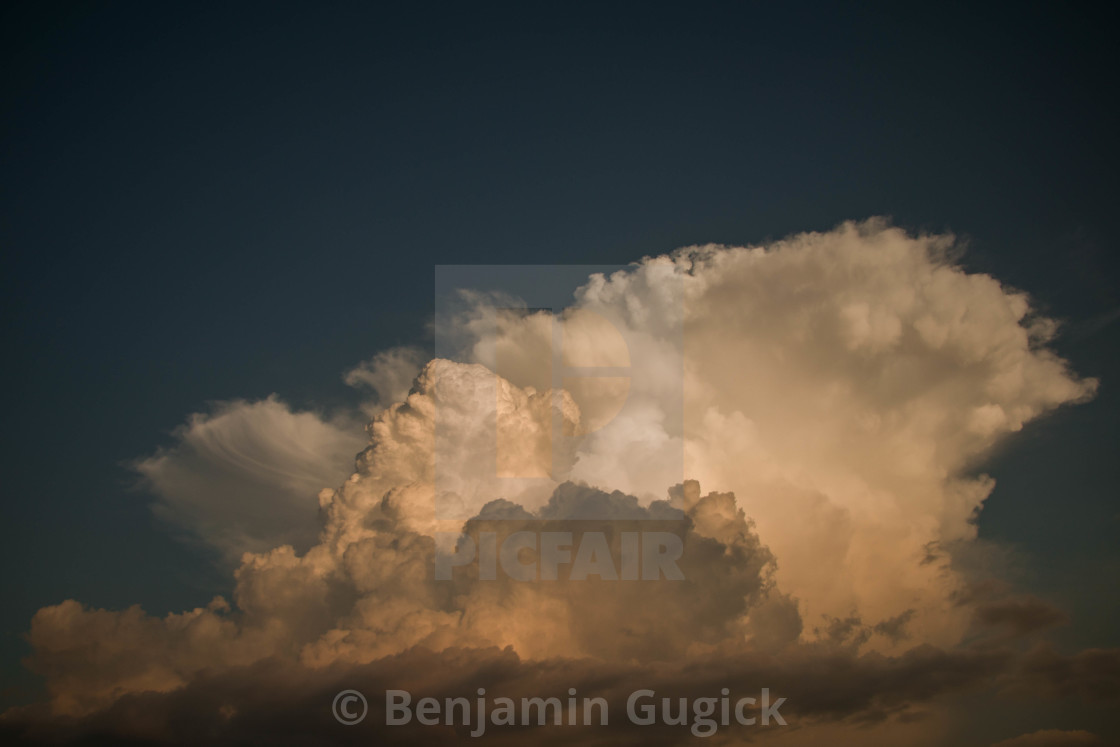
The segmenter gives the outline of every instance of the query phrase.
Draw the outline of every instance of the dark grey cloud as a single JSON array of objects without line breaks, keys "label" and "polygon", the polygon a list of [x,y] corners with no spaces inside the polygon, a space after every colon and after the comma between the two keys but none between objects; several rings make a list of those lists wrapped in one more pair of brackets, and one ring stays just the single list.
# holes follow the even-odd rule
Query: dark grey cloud
[{"label": "dark grey cloud", "polygon": [[[83,718],[51,718],[43,705],[6,714],[4,736],[19,742],[183,744],[453,744],[467,736],[463,728],[440,726],[385,726],[384,691],[405,688],[416,698],[476,697],[476,688],[485,688],[489,697],[567,697],[568,688],[575,688],[580,697],[603,697],[609,704],[609,725],[587,728],[569,726],[521,728],[491,726],[478,744],[578,744],[682,745],[693,738],[686,727],[634,727],[626,717],[626,698],[637,689],[652,689],[658,698],[719,697],[723,687],[734,697],[758,696],[762,687],[787,700],[779,709],[789,726],[770,725],[772,731],[833,722],[880,723],[914,714],[920,705],[941,695],[975,687],[1008,667],[1007,652],[979,651],[948,652],[921,646],[898,658],[869,654],[857,657],[816,647],[801,647],[780,657],[761,653],[716,654],[668,664],[607,662],[598,659],[527,661],[508,649],[448,649],[438,653],[420,647],[364,665],[311,669],[273,659],[221,672],[204,672],[182,688],[169,693],[137,693],[124,696],[108,708]],[[335,693],[352,688],[366,695],[370,710],[363,723],[350,727],[337,724],[330,710]],[[763,727],[730,726],[722,734],[751,740]]]},{"label": "dark grey cloud", "polygon": [[1067,622],[1069,617],[1058,608],[1034,596],[1024,595],[1008,598],[981,602],[975,606],[975,619],[981,625],[990,627],[1001,628],[1012,635],[1020,637]]},{"label": "dark grey cloud", "polygon": [[1042,730],[1025,734],[997,742],[991,747],[1090,747],[1104,744],[1103,740],[1093,733],[1082,730]]},{"label": "dark grey cloud", "polygon": [[1070,655],[1063,655],[1050,644],[1039,643],[1024,658],[1019,675],[1021,679],[1020,686],[1035,689],[1045,696],[1075,697],[1091,701],[1108,702],[1120,701],[1120,649],[1086,649]]}]

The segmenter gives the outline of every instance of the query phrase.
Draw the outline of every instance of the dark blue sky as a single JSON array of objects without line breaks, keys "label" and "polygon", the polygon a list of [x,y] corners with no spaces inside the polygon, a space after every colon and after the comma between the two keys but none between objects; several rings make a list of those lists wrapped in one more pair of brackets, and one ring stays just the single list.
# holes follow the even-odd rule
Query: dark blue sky
[{"label": "dark blue sky", "polygon": [[[168,431],[210,401],[277,393],[298,406],[335,406],[348,400],[339,372],[391,344],[422,342],[432,306],[433,265],[444,263],[622,263],[689,243],[748,243],[882,213],[909,229],[953,230],[971,241],[965,264],[1031,292],[1042,309],[1071,323],[1058,347],[1082,374],[1103,378],[1098,399],[1035,425],[985,468],[1000,481],[981,521],[982,534],[1021,547],[1024,583],[1064,599],[1081,621],[1073,634],[1092,644],[1115,644],[1118,615],[1107,581],[1120,571],[1116,465],[1120,324],[1107,324],[1119,305],[1115,229],[1118,182],[1115,19],[1088,5],[1059,10],[867,7],[651,5],[390,7],[352,4],[7,4],[0,23],[3,88],[0,128],[0,297],[4,328],[3,547],[6,578],[0,625],[3,680],[30,686],[18,673],[23,634],[34,609],[69,598],[114,609],[138,603],[154,614],[202,604],[230,580],[156,526],[124,463],[168,442]],[[26,700],[26,691],[8,691],[4,702]]]}]

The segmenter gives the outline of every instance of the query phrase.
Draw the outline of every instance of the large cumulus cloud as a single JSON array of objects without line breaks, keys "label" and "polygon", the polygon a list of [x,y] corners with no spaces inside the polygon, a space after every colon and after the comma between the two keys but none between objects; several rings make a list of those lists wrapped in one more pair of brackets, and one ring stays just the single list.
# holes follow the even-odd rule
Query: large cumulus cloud
[{"label": "large cumulus cloud", "polygon": [[[32,668],[45,676],[51,702],[5,717],[25,734],[118,733],[157,740],[276,738],[332,728],[323,708],[337,688],[418,687],[433,695],[467,695],[482,682],[533,696],[571,687],[612,696],[643,686],[682,694],[742,685],[774,687],[820,739],[860,724],[877,724],[884,741],[938,743],[941,731],[913,727],[916,718],[943,708],[942,695],[982,685],[1028,697],[1051,691],[1085,698],[1115,699],[1116,655],[1106,651],[1067,656],[1045,647],[1021,649],[1018,642],[1065,619],[1041,600],[1008,591],[982,593],[951,564],[952,547],[975,537],[974,519],[993,483],[974,469],[1002,438],[1060,405],[1090,398],[1096,382],[1079,379],[1046,347],[1057,326],[1032,312],[1028,296],[954,265],[952,236],[912,236],[877,219],[756,247],[693,246],[587,282],[564,313],[502,313],[475,295],[467,312],[447,321],[463,355],[425,364],[405,394],[401,380],[419,361],[408,351],[382,355],[348,375],[379,393],[368,435],[349,478],[318,494],[317,539],[305,546],[248,547],[238,569],[232,599],[157,620],[139,610],[97,611],[72,600],[40,610],[31,623]],[[432,572],[441,538],[525,529],[582,532],[593,526],[615,538],[629,528],[657,525],[683,537],[683,582],[483,579],[470,565],[443,582]],[[184,524],[225,527],[225,509],[211,511],[206,482],[190,482],[191,464],[229,458],[246,475],[262,460],[215,437],[254,410],[246,404],[191,424],[177,450],[140,464],[167,504],[189,508]],[[631,369],[604,389],[555,388],[540,366],[560,338],[567,365]],[[291,452],[333,466],[351,443],[301,420],[323,449]],[[300,468],[297,490],[311,511],[324,472]],[[643,742],[687,740],[687,731],[644,732]],[[272,401],[258,405],[281,424],[290,422]],[[628,739],[613,732],[582,735],[583,741]],[[433,730],[422,738],[452,741],[453,731]],[[541,740],[571,741],[572,734],[547,732]],[[802,731],[772,735],[795,745]],[[1009,682],[1031,682],[1026,696]]]},{"label": "large cumulus cloud", "polygon": [[[1006,288],[990,276],[967,273],[951,261],[956,247],[951,235],[912,236],[879,220],[844,224],[832,232],[803,234],[763,247],[699,246],[643,261],[629,271],[594,277],[577,294],[576,308],[562,322],[577,327],[588,311],[609,319],[630,346],[657,351],[641,359],[664,361],[656,373],[683,369],[683,382],[642,371],[633,377],[631,395],[649,406],[631,409],[634,428],[615,427],[611,433],[643,433],[622,443],[591,433],[572,476],[649,497],[663,492],[664,477],[646,466],[683,447],[685,474],[711,489],[734,492],[779,560],[781,585],[801,599],[809,617],[862,615],[887,618],[915,609],[910,632],[922,639],[947,645],[963,634],[968,618],[943,602],[960,584],[941,548],[975,537],[974,519],[994,483],[974,469],[999,440],[1057,406],[1090,398],[1097,382],[1079,379],[1047,347],[1056,323],[1032,312],[1027,294]],[[514,340],[505,357],[524,356],[521,365],[504,365],[516,384],[538,354],[531,338],[549,333],[534,319],[512,320],[499,329],[499,337]],[[683,426],[675,443],[671,408],[656,411],[676,385],[684,388]],[[671,343],[683,317],[683,350]],[[475,354],[501,344],[480,339]]]}]

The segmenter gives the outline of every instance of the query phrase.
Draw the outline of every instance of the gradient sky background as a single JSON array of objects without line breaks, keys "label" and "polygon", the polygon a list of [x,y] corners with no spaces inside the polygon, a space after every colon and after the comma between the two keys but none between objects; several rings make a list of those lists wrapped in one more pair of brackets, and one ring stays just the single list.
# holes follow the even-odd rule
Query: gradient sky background
[{"label": "gradient sky background", "polygon": [[1115,582],[1120,566],[1116,452],[1120,268],[1114,239],[1118,185],[1115,19],[1089,9],[848,8],[585,6],[418,8],[260,4],[6,4],[0,22],[3,87],[0,139],[0,291],[5,331],[2,546],[6,571],[0,625],[1,707],[34,699],[36,683],[18,664],[33,611],[68,598],[117,610],[137,602],[154,615],[204,604],[232,583],[202,552],[176,542],[154,519],[126,464],[170,442],[169,431],[213,400],[279,395],[297,407],[332,408],[357,402],[339,373],[381,349],[427,339],[435,263],[620,263],[698,242],[741,244],[881,214],[907,229],[952,230],[970,241],[964,265],[1030,292],[1042,310],[1069,323],[1056,348],[1080,374],[1102,379],[1097,398],[1038,422],[983,468],[999,481],[980,518],[981,536],[1007,543],[1019,583],[1069,610],[1075,622],[1058,637],[1081,646],[1120,644]]}]

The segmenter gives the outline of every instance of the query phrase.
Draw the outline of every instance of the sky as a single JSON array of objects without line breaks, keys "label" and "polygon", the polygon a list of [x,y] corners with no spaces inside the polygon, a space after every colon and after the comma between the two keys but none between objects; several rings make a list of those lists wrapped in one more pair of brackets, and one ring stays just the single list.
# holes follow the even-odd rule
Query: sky
[{"label": "sky", "polygon": [[[163,692],[168,712],[193,714],[203,677],[170,654],[199,658],[153,621],[204,608],[233,628],[213,648],[244,667],[209,683],[235,695],[273,667],[275,681],[308,676],[307,704],[345,679],[391,688],[393,668],[430,656],[467,682],[487,665],[486,648],[510,644],[528,678],[547,656],[573,656],[573,685],[610,675],[642,681],[649,650],[613,659],[574,633],[530,628],[552,647],[484,622],[447,638],[474,651],[448,662],[444,639],[355,642],[349,650],[320,638],[324,630],[366,630],[358,613],[293,624],[291,639],[248,640],[286,611],[253,601],[254,575],[233,573],[244,551],[282,568],[326,568],[306,560],[312,548],[372,541],[361,534],[369,511],[394,524],[385,536],[431,530],[393,501],[373,509],[370,496],[428,478],[410,465],[424,447],[407,441],[390,405],[403,401],[421,369],[418,394],[439,402],[437,379],[484,387],[471,378],[506,343],[510,406],[543,407],[529,390],[539,373],[517,351],[543,334],[539,313],[480,328],[485,308],[551,306],[555,297],[622,329],[635,376],[631,401],[673,413],[659,379],[638,371],[680,371],[683,423],[663,432],[683,456],[677,480],[656,484],[618,441],[597,437],[577,448],[586,490],[623,491],[645,510],[698,478],[700,494],[680,490],[675,505],[703,535],[758,561],[725,582],[778,620],[795,604],[802,636],[767,649],[719,649],[770,675],[796,705],[801,670],[852,657],[855,676],[913,684],[913,696],[951,730],[935,738],[969,744],[1120,739],[1107,714],[1118,690],[1115,668],[1080,687],[1072,673],[1046,695],[1006,696],[1009,671],[1082,672],[1086,650],[1116,657],[1118,284],[1113,16],[1096,7],[810,6],[786,9],[742,4],[425,7],[336,4],[13,4],[4,7],[0,118],[0,294],[7,361],[1,544],[8,569],[0,608],[0,706],[30,723],[71,708],[78,733],[127,727],[112,698]],[[438,267],[549,265],[549,303],[470,298],[458,317],[441,318]],[[852,514],[847,548],[870,547],[864,570],[832,579],[812,570],[829,556],[827,537],[800,536],[785,504],[817,517],[810,492]],[[140,638],[170,655],[161,673],[120,674],[94,652],[49,656],[54,637],[85,642],[126,629],[137,604]],[[815,704],[801,692],[805,722],[834,735],[872,722],[885,743],[921,743],[904,719],[876,719],[898,703]],[[932,703],[920,676],[890,673],[936,649],[981,683]],[[874,562],[904,565],[936,514],[941,561],[898,575],[926,591],[913,605],[886,585]],[[906,499],[891,543],[859,521],[868,491]],[[521,521],[568,521],[557,486],[511,496]],[[939,350],[962,324],[961,356],[896,369],[912,332]],[[683,344],[627,315],[635,308],[682,311]],[[1017,620],[1015,609],[1039,623],[1014,639],[985,640],[975,620]],[[435,613],[403,590],[361,585],[357,593]],[[707,527],[706,511],[746,511],[734,538]],[[868,410],[849,413],[844,397],[801,411],[806,391],[845,392]],[[637,280],[586,284],[602,268],[631,266]],[[598,591],[566,588],[555,604],[599,605]],[[456,479],[474,475],[465,451],[435,462],[456,465]],[[866,440],[848,438],[842,424],[876,422]],[[454,348],[455,366],[424,367],[437,351]],[[1033,371],[1014,393],[997,373]],[[591,321],[558,316],[576,338]],[[901,421],[890,397],[914,398]],[[760,327],[734,325],[735,318],[767,319]],[[906,483],[889,466],[913,464]],[[766,247],[765,260],[733,247]]]}]

